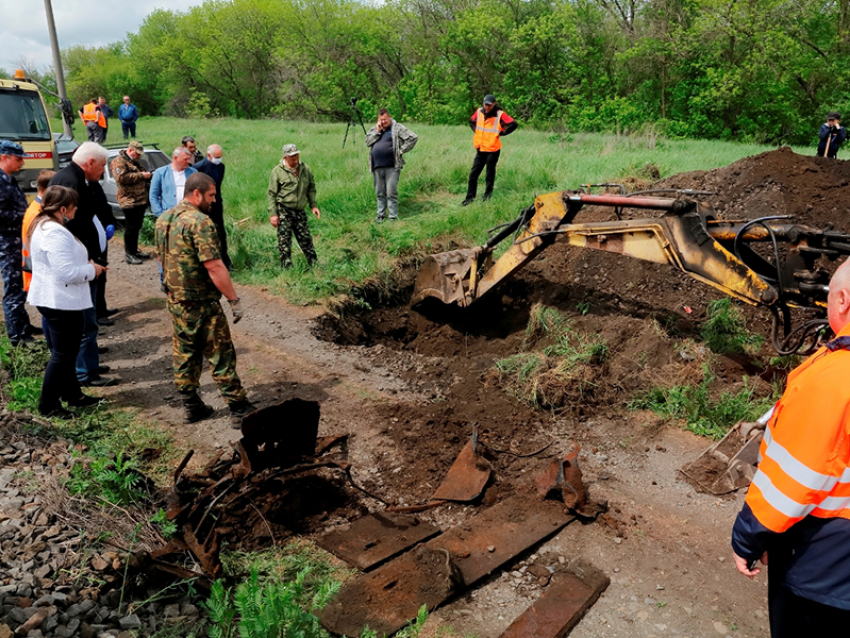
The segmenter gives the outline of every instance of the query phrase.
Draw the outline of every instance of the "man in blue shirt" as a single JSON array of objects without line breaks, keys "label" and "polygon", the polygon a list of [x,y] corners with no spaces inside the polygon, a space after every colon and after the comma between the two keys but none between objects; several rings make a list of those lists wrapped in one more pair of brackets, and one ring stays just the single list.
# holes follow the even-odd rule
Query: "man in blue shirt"
[{"label": "man in blue shirt", "polygon": [[133,104],[131,104],[129,96],[123,96],[123,103],[118,110],[118,117],[121,123],[123,136],[124,140],[128,139],[128,134],[135,139],[136,135],[136,122],[139,115],[137,107]]}]

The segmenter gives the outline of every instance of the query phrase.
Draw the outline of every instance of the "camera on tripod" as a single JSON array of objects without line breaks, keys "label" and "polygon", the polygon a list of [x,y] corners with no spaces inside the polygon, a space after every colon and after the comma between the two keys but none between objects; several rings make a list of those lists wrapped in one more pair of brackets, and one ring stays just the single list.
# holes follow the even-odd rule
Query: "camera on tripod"
[{"label": "camera on tripod", "polygon": [[349,103],[351,107],[356,107],[356,104],[358,100],[358,98],[354,97],[352,98],[350,98]]},{"label": "camera on tripod", "polygon": [[362,115],[356,105],[358,98],[353,97],[348,101],[348,106],[350,114],[343,143],[343,149],[346,143],[349,132],[352,128],[356,129],[358,121],[365,135],[367,133],[363,122]]}]

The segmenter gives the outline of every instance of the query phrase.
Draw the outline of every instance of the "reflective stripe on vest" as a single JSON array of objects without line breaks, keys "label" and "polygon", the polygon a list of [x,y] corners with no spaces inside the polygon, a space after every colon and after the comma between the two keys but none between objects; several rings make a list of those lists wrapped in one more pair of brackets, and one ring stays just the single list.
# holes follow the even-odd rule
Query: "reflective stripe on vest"
[{"label": "reflective stripe on vest", "polygon": [[83,106],[82,117],[83,121],[87,122],[91,121],[92,123],[98,119],[98,114],[96,110],[96,105],[89,103]]},{"label": "reflective stripe on vest", "polygon": [[476,130],[473,141],[474,147],[478,150],[484,152],[494,152],[500,150],[501,145],[500,133],[503,129],[501,125],[501,111],[496,111],[495,116],[487,117],[481,108],[477,112]]}]

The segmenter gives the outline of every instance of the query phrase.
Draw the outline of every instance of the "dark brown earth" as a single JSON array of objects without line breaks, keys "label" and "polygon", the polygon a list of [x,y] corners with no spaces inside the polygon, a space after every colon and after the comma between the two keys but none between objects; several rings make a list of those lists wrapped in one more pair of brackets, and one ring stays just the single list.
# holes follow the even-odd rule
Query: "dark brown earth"
[{"label": "dark brown earth", "polygon": [[[580,460],[592,498],[611,502],[610,513],[592,525],[572,524],[546,544],[431,615],[428,632],[445,625],[486,638],[496,638],[543,590],[529,570],[584,558],[609,575],[613,582],[571,636],[767,636],[763,576],[753,583],[736,574],[730,559],[729,532],[743,495],[721,500],[697,493],[681,480],[677,470],[709,443],[654,415],[626,410],[626,402],[654,385],[699,381],[708,352],[696,341],[707,303],[720,294],[670,269],[608,254],[554,246],[472,312],[422,316],[401,303],[387,305],[363,293],[374,310],[335,312],[290,306],[260,289],[238,285],[248,316],[233,328],[241,375],[253,399],[261,405],[295,397],[321,402],[320,435],[349,433],[354,479],[395,506],[426,503],[477,424],[495,475],[480,504],[443,506],[417,515],[445,528],[465,520],[482,506],[497,503],[533,482],[534,475],[577,442],[583,447]],[[112,349],[103,361],[114,367],[123,384],[102,391],[118,405],[133,406],[174,433],[177,447],[197,449],[195,468],[236,438],[210,377],[205,373],[201,394],[218,409],[216,419],[190,426],[182,425],[180,405],[170,377],[170,329],[154,266],[114,263],[111,271],[107,299],[121,310],[115,327],[105,329],[101,341]],[[689,173],[664,179],[658,186],[712,190],[717,194],[707,199],[727,218],[793,213],[808,224],[846,229],[849,210],[850,163],[805,157],[782,148],[713,171]],[[525,330],[535,302],[561,310],[579,333],[599,336],[611,350],[604,364],[583,366],[572,379],[550,378],[545,388],[551,409],[538,410],[510,395],[493,364],[528,347]],[[308,537],[345,523],[381,505],[322,476],[315,485],[289,485],[278,494],[274,543],[293,533]],[[750,360],[721,358],[715,364],[715,390],[735,391],[755,369]],[[400,285],[390,299],[409,300],[416,269],[409,267],[399,274]],[[233,534],[266,534],[256,520],[246,529],[235,529]],[[766,330],[766,321],[751,313],[750,328]],[[522,458],[550,443],[544,453]]]}]

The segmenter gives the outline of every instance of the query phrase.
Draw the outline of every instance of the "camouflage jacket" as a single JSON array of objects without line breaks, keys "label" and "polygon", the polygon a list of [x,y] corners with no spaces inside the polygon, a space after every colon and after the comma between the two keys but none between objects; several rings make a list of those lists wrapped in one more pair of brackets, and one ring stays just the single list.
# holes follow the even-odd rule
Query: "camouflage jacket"
[{"label": "camouflage jacket", "polygon": [[24,217],[27,207],[26,197],[13,177],[8,181],[5,173],[0,170],[0,206],[0,234],[20,236]]},{"label": "camouflage jacket", "polygon": [[207,272],[204,262],[221,258],[220,242],[214,222],[205,214],[188,202],[182,201],[178,205],[162,214],[157,220],[155,228],[155,242],[156,250],[162,266],[164,284],[172,301],[211,301],[220,299],[221,295]]},{"label": "camouflage jacket", "polygon": [[284,207],[297,210],[304,210],[308,205],[312,208],[317,206],[316,199],[316,187],[312,172],[308,165],[300,162],[298,175],[296,179],[294,172],[286,166],[283,159],[279,164],[273,168],[270,176],[268,194],[269,212],[270,216],[278,215],[279,207]]},{"label": "camouflage jacket", "polygon": [[149,201],[150,178],[145,178],[142,174],[147,170],[137,161],[132,159],[126,154],[126,150],[121,150],[111,164],[111,171],[117,185],[117,198],[119,205],[123,208],[128,208],[136,206],[147,205]]}]

